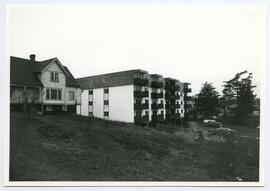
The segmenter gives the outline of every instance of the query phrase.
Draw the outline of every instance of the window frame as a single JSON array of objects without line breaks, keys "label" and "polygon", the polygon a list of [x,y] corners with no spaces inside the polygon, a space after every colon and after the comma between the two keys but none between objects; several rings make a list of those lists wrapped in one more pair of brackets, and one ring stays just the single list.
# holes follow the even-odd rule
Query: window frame
[{"label": "window frame", "polygon": [[109,117],[109,111],[104,111],[104,117]]},{"label": "window frame", "polygon": [[[69,97],[69,101],[75,101],[75,91],[73,90],[69,90]],[[72,97],[70,97],[73,93],[73,99],[70,99]],[[71,95],[71,93],[72,93],[72,94]]]},{"label": "window frame", "polygon": [[59,83],[59,72],[51,71],[50,74],[50,80],[51,82],[55,82]]}]

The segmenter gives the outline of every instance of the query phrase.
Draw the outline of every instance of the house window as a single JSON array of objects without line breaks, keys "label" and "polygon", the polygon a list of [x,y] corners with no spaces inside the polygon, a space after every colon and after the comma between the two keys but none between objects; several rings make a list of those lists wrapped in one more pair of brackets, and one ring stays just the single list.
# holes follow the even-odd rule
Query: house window
[{"label": "house window", "polygon": [[108,100],[104,100],[104,105],[109,105],[109,101]]},{"label": "house window", "polygon": [[109,93],[109,89],[107,88],[105,88],[104,91],[104,93]]},{"label": "house window", "polygon": [[46,89],[46,99],[48,99],[49,101],[50,97],[50,89]]},{"label": "house window", "polygon": [[164,115],[164,111],[162,109],[161,111],[161,115]]},{"label": "house window", "polygon": [[181,113],[183,113],[183,110],[181,108]]},{"label": "house window", "polygon": [[177,110],[177,114],[179,114],[179,110]]},{"label": "house window", "polygon": [[89,90],[89,95],[93,95],[93,90]]},{"label": "house window", "polygon": [[67,105],[62,105],[62,111],[67,111]]},{"label": "house window", "polygon": [[51,74],[50,78],[52,82],[59,82],[59,73],[57,72],[52,72],[49,74]]},{"label": "house window", "polygon": [[74,101],[75,99],[75,92],[73,91],[69,91],[69,101]]},{"label": "house window", "polygon": [[105,117],[109,116],[109,112],[104,112],[104,116],[107,116]]},{"label": "house window", "polygon": [[61,100],[62,98],[61,93],[61,89],[46,89],[46,99],[51,100]]},{"label": "house window", "polygon": [[89,112],[89,116],[92,117],[93,117],[93,112]]},{"label": "house window", "polygon": [[89,105],[92,106],[93,105],[93,101],[89,101]]},{"label": "house window", "polygon": [[183,105],[183,101],[181,101],[181,105]]},{"label": "house window", "polygon": [[52,111],[52,106],[51,105],[47,105],[46,107],[46,111]]}]

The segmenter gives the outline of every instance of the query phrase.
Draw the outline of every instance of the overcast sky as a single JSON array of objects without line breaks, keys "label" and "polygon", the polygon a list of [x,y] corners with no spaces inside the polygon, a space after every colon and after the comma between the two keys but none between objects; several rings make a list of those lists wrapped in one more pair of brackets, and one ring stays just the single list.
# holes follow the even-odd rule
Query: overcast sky
[{"label": "overcast sky", "polygon": [[[142,69],[168,77],[176,78],[183,82],[191,82],[192,94],[197,94],[205,81],[212,82],[220,93],[222,89],[222,82],[231,79],[238,72],[245,70],[254,73],[254,84],[259,86],[260,76],[260,67],[265,61],[265,17],[263,8],[254,6],[141,6],[115,6],[87,6],[81,7],[77,6],[13,7],[8,8],[8,55],[26,58],[32,53],[37,54],[37,60],[42,60],[57,57],[63,65],[67,66],[76,78],[105,73],[133,69]],[[256,94],[260,94],[259,88],[256,88]]]}]

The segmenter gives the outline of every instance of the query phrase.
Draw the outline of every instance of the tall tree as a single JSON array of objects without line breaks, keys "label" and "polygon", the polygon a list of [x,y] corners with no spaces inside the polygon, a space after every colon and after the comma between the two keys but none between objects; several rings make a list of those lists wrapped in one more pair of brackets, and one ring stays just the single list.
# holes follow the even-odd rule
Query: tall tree
[{"label": "tall tree", "polygon": [[195,100],[195,104],[198,115],[199,114],[203,116],[203,118],[212,118],[212,116],[214,116],[218,114],[219,110],[219,95],[212,83],[206,82],[205,82],[202,87],[199,94],[197,96]]},{"label": "tall tree", "polygon": [[252,73],[248,73],[248,71],[244,71],[236,74],[234,78],[228,81],[225,81],[223,87],[224,85],[223,94],[223,102],[226,106],[227,107],[231,108],[236,121],[240,123],[241,123],[251,115],[254,110],[255,97],[253,88],[257,87],[252,85]]}]

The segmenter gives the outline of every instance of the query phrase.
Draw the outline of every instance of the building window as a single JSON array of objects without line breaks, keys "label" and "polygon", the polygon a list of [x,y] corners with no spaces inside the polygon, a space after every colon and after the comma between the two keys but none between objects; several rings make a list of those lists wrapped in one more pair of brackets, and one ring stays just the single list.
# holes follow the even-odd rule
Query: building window
[{"label": "building window", "polygon": [[89,116],[92,117],[93,117],[93,112],[89,112]]},{"label": "building window", "polygon": [[93,90],[89,90],[89,95],[93,95]]},{"label": "building window", "polygon": [[164,111],[163,110],[160,111],[162,116],[163,114],[164,116]]},{"label": "building window", "polygon": [[105,111],[107,112],[104,112],[104,116],[107,116],[105,117],[109,116],[109,112]]},{"label": "building window", "polygon": [[52,111],[52,106],[51,105],[47,105],[46,107],[46,111]]},{"label": "building window", "polygon": [[181,109],[181,113],[183,113],[183,109]]},{"label": "building window", "polygon": [[104,105],[109,105],[109,101],[108,100],[104,100]]},{"label": "building window", "polygon": [[46,99],[51,100],[61,100],[62,98],[61,93],[61,89],[46,89]]},{"label": "building window", "polygon": [[107,88],[105,88],[104,91],[104,93],[109,93],[109,89]]},{"label": "building window", "polygon": [[59,73],[57,72],[53,72],[49,73],[52,75],[50,77],[51,81],[52,82],[59,82]]},{"label": "building window", "polygon": [[179,110],[177,110],[177,114],[179,114]]},{"label": "building window", "polygon": [[93,101],[89,101],[89,105],[92,106],[93,105]]},{"label": "building window", "polygon": [[62,111],[67,111],[67,105],[62,105]]},{"label": "building window", "polygon": [[73,91],[69,91],[69,101],[74,101],[75,99],[75,92]]},{"label": "building window", "polygon": [[183,105],[183,101],[181,101],[181,105]]}]

